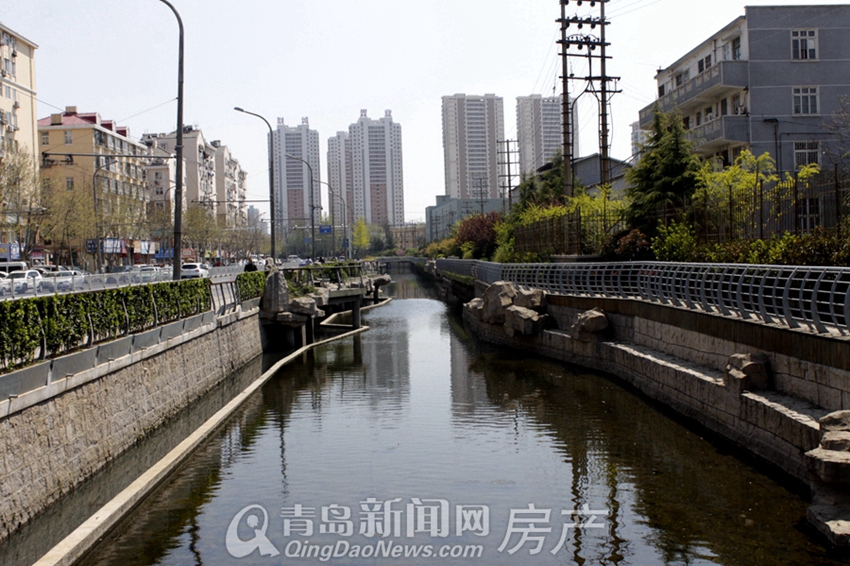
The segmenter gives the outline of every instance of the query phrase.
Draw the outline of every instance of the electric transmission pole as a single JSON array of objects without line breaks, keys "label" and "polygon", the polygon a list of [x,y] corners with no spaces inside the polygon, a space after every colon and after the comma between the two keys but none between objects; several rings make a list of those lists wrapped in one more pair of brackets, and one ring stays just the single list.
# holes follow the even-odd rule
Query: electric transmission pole
[{"label": "electric transmission pole", "polygon": [[568,49],[569,45],[567,38],[568,21],[566,17],[566,6],[570,0],[560,0],[561,13],[559,21],[561,25],[561,38],[559,42],[561,46],[562,70],[562,112],[563,146],[563,170],[565,197],[569,198],[573,197],[573,174],[572,170],[573,154],[571,127],[571,116],[569,98]]}]

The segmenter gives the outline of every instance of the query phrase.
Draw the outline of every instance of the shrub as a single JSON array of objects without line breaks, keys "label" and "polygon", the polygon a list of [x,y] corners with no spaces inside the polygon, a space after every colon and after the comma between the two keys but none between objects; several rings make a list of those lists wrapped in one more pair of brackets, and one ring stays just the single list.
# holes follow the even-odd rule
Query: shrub
[{"label": "shrub", "polygon": [[248,300],[262,296],[265,286],[266,274],[261,271],[255,271],[253,272],[245,272],[238,274],[236,280],[239,296],[242,301]]},{"label": "shrub", "polygon": [[683,222],[678,223],[674,221],[666,227],[659,223],[657,236],[651,240],[651,249],[658,261],[688,262],[697,261],[700,255],[695,234],[691,226]]},{"label": "shrub", "polygon": [[639,230],[634,229],[618,240],[614,252],[616,258],[622,261],[635,261],[652,259],[653,255],[649,238]]}]

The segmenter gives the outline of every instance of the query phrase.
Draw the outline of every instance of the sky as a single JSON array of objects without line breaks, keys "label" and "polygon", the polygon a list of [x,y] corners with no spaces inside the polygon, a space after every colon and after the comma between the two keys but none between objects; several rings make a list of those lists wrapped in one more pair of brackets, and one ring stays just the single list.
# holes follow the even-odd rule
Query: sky
[{"label": "sky", "polygon": [[[171,0],[183,20],[185,32],[185,123],[201,128],[207,141],[222,140],[248,173],[248,200],[268,199],[267,127],[259,119],[233,111],[235,105],[264,116],[274,127],[279,117],[294,127],[306,116],[321,140],[321,180],[327,180],[327,140],[357,120],[362,109],[379,119],[387,108],[402,127],[405,215],[406,221],[424,221],[425,211],[445,189],[440,98],[445,95],[494,93],[504,99],[506,137],[516,139],[516,96],[560,94],[558,0],[235,0]],[[133,139],[145,133],[170,132],[176,128],[177,60],[178,29],[176,19],[166,4],[156,0],[29,0],[0,6],[0,22],[36,44],[36,84],[39,119],[70,105],[129,127]],[[626,159],[631,155],[630,124],[638,119],[638,111],[656,100],[655,74],[740,15],[747,5],[843,4],[848,0],[791,1],[781,0],[714,0],[708,3],[685,0],[612,0],[607,4],[609,53],[608,74],[622,78],[616,86],[623,91],[612,98],[612,157]],[[598,113],[596,101],[587,95],[579,99],[579,156],[598,152]],[[598,8],[569,1],[567,15],[598,15]],[[267,203],[251,203],[267,212]]]}]

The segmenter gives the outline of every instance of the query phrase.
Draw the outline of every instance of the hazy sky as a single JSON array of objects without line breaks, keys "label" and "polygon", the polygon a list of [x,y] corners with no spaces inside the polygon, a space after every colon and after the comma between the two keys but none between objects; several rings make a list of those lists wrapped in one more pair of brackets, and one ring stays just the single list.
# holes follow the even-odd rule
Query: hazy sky
[{"label": "hazy sky", "polygon": [[[322,179],[327,180],[326,155],[327,139],[356,121],[362,108],[377,119],[388,109],[402,126],[406,219],[424,220],[424,211],[444,189],[440,96],[458,93],[477,94],[494,93],[504,98],[506,136],[516,137],[516,97],[535,93],[551,95],[561,73],[557,47],[559,0],[235,0],[173,0],[185,26],[185,123],[199,126],[208,140],[222,140],[248,172],[249,199],[268,198],[266,127],[260,120],[231,110],[236,105],[265,116],[275,126],[278,116],[295,126],[306,116],[321,139]],[[82,112],[95,111],[130,128],[134,139],[146,132],[173,132],[176,124],[177,22],[168,7],[157,0],[28,0],[0,6],[0,22],[36,43],[36,74],[39,118],[73,104]],[[610,52],[609,75],[623,77],[612,103],[613,156],[624,159],[630,155],[630,124],[638,119],[638,111],[655,100],[655,69],[666,66],[744,12],[744,5],[843,4],[839,1],[733,0],[611,0],[608,4]],[[579,100],[580,154],[598,151],[597,103],[586,95]],[[590,13],[587,0],[580,8],[571,0],[567,15]]]}]

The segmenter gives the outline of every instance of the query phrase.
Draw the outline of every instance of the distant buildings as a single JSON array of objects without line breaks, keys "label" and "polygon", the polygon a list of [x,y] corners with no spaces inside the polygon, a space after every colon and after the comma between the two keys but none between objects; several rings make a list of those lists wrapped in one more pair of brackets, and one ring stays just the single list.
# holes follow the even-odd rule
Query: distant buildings
[{"label": "distant buildings", "polygon": [[444,195],[437,195],[435,206],[426,207],[425,239],[426,243],[446,238],[451,235],[452,227],[458,222],[470,216],[492,212],[505,212],[506,200],[501,198],[471,199],[459,199]]},{"label": "distant buildings", "polygon": [[662,112],[679,111],[690,138],[697,143],[697,150],[703,157],[715,156],[730,164],[745,148],[757,155],[768,152],[773,156],[780,171],[792,171],[803,165],[815,163],[828,168],[837,158],[836,137],[824,128],[829,116],[839,110],[840,97],[850,93],[846,78],[850,73],[850,50],[847,46],[846,29],[850,24],[850,5],[802,5],[798,6],[748,6],[745,13],[657,73],[658,100],[640,111],[640,128],[650,130],[656,103]]},{"label": "distant buildings", "polygon": [[347,204],[354,202],[353,183],[349,182],[352,177],[352,157],[349,146],[349,132],[340,131],[333,137],[328,139],[328,151],[327,155],[328,173],[328,182],[333,193],[330,197],[333,217],[338,223],[345,215],[345,224],[354,225],[354,209]]},{"label": "distant buildings", "polygon": [[445,174],[445,194],[453,198],[467,199],[472,198],[495,198],[499,196],[500,177],[505,174],[499,154],[501,145],[505,139],[504,126],[503,99],[494,94],[476,95],[456,94],[442,97],[442,120]]},{"label": "distant buildings", "polygon": [[[522,175],[532,175],[555,155],[563,152],[562,96],[544,97],[538,94],[527,96],[517,97],[517,137],[519,153],[520,171]],[[572,141],[574,154],[578,154],[578,118],[577,107],[573,103],[571,114]]]},{"label": "distant buildings", "polygon": [[218,139],[210,143],[215,149],[215,168],[217,211],[219,226],[231,228],[239,228],[247,226],[247,211],[245,202],[247,193],[247,173],[242,169],[238,160],[232,156],[228,146],[222,144]]},{"label": "distant buildings", "polygon": [[391,227],[404,225],[404,192],[401,125],[393,121],[391,110],[386,110],[384,116],[376,120],[368,117],[366,109],[361,111],[358,121],[350,125],[347,133],[341,132],[329,140],[328,162],[332,188],[344,194],[348,211],[349,224],[361,218],[367,223]]},{"label": "distant buildings", "polygon": [[[321,174],[319,136],[317,131],[310,129],[308,118],[302,118],[302,123],[297,126],[287,126],[283,118],[277,118],[277,128],[274,132],[274,180],[276,236],[281,237],[297,226],[306,226],[310,224],[311,208],[315,224],[319,223],[321,208]],[[312,167],[313,181],[309,167]],[[302,160],[308,162],[309,168]]]},{"label": "distant buildings", "polygon": [[35,81],[35,65],[34,56],[38,45],[0,24],[0,159],[2,159],[6,150],[24,150],[37,156],[38,148],[37,135],[38,131],[37,120]]}]

